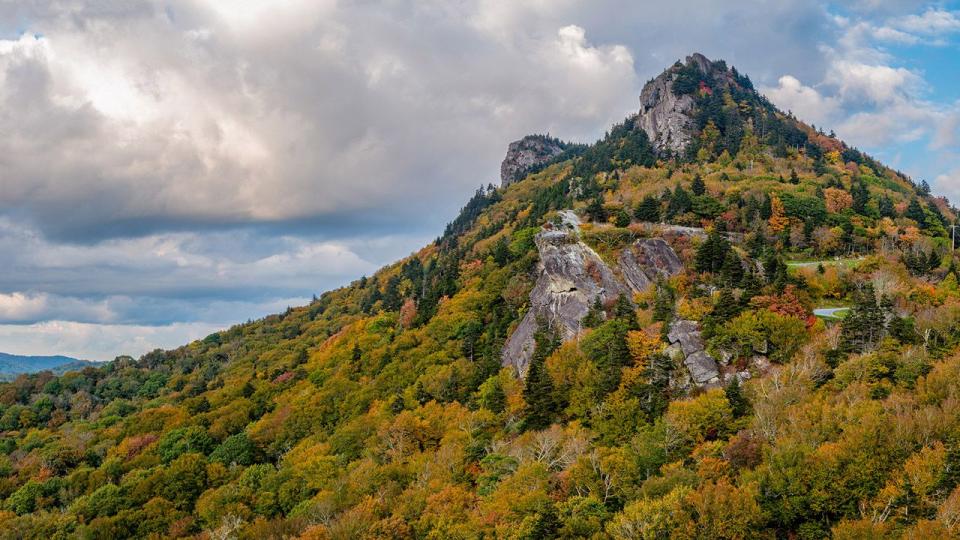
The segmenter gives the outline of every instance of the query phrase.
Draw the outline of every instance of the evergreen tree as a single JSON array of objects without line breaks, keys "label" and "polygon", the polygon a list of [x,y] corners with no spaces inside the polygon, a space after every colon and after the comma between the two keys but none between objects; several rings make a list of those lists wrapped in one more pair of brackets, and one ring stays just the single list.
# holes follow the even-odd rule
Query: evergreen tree
[{"label": "evergreen tree", "polygon": [[605,222],[607,219],[607,214],[603,204],[603,200],[601,195],[597,195],[596,197],[592,198],[585,210],[588,219],[595,222]]},{"label": "evergreen tree", "polygon": [[656,286],[656,294],[654,302],[654,307],[652,317],[654,321],[661,321],[667,323],[673,318],[675,300],[673,291],[665,281],[659,280]]},{"label": "evergreen tree", "polygon": [[841,348],[847,352],[863,352],[871,349],[878,343],[885,331],[885,318],[876,298],[872,283],[866,283],[855,295],[855,304],[841,324]]},{"label": "evergreen tree", "polygon": [[926,227],[926,215],[918,199],[914,198],[910,202],[904,216],[917,222],[919,227],[923,228]]},{"label": "evergreen tree", "polygon": [[701,176],[698,172],[694,177],[692,181],[691,188],[692,193],[697,196],[702,196],[706,191],[706,186]]},{"label": "evergreen tree", "polygon": [[639,329],[639,326],[636,315],[636,310],[626,294],[621,293],[618,297],[614,309],[614,317],[627,323],[628,328],[631,330],[635,330]]},{"label": "evergreen tree", "polygon": [[725,395],[735,418],[740,418],[749,414],[751,407],[749,400],[743,394],[740,384],[739,377],[734,376],[729,384],[725,388]]},{"label": "evergreen tree", "polygon": [[713,230],[705,241],[701,244],[697,250],[695,258],[695,266],[697,271],[702,272],[711,272],[715,273],[720,272],[725,262],[730,246],[728,241],[715,230]]},{"label": "evergreen tree", "polygon": [[599,326],[604,321],[605,317],[604,310],[602,305],[600,296],[599,295],[595,297],[594,302],[588,312],[581,321],[582,326],[585,328],[593,328]]},{"label": "evergreen tree", "polygon": [[791,169],[790,176],[790,183],[795,185],[799,184],[800,180],[798,175],[795,169]]},{"label": "evergreen tree", "polygon": [[554,419],[557,407],[555,399],[553,382],[546,368],[545,362],[547,357],[559,346],[560,340],[555,330],[540,324],[534,336],[535,342],[535,347],[526,376],[523,394],[525,404],[523,426],[525,430],[539,430],[548,427]]},{"label": "evergreen tree", "polygon": [[920,184],[917,187],[917,193],[924,197],[930,196],[931,190],[929,183],[925,180],[921,180]]},{"label": "evergreen tree", "polygon": [[741,307],[735,298],[731,289],[726,287],[721,289],[719,294],[710,313],[704,318],[702,334],[705,339],[710,338],[714,333],[716,328],[737,316],[741,311]]},{"label": "evergreen tree", "polygon": [[690,211],[692,207],[692,201],[689,195],[681,186],[677,186],[672,195],[669,202],[666,214],[668,218],[672,218]]},{"label": "evergreen tree", "polygon": [[649,195],[645,197],[637,208],[635,214],[636,218],[642,221],[655,223],[661,221],[660,203],[653,197]]},{"label": "evergreen tree", "polygon": [[851,187],[850,192],[853,200],[852,207],[855,212],[859,214],[865,214],[867,205],[869,201],[869,192],[867,186],[862,181],[855,181]]},{"label": "evergreen tree", "polygon": [[880,198],[878,205],[881,217],[887,217],[892,219],[897,217],[895,207],[893,201],[888,196],[884,195],[884,196]]},{"label": "evergreen tree", "polygon": [[729,286],[734,286],[740,283],[743,278],[743,271],[742,262],[739,256],[733,249],[729,249],[726,254],[720,271],[723,281]]}]

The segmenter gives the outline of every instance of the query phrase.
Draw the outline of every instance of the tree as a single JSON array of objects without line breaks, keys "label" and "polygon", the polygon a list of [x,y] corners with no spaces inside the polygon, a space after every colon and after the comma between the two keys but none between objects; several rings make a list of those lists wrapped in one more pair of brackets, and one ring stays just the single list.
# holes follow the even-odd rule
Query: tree
[{"label": "tree", "polygon": [[853,197],[845,190],[833,187],[828,187],[824,192],[825,203],[828,211],[832,213],[838,213],[852,206],[853,202]]},{"label": "tree", "polygon": [[795,169],[791,169],[790,174],[790,183],[794,185],[799,184],[800,180],[798,175]]},{"label": "tree", "polygon": [[673,317],[675,302],[674,293],[670,286],[665,281],[659,280],[656,285],[656,294],[654,302],[654,307],[652,317],[654,321],[669,322]]},{"label": "tree", "polygon": [[855,304],[841,324],[841,348],[847,352],[863,352],[873,348],[878,343],[885,332],[885,317],[878,304],[872,283],[868,282],[862,286],[860,290],[855,293]]},{"label": "tree", "polygon": [[600,295],[597,295],[591,307],[581,321],[582,326],[585,328],[593,328],[600,325],[605,319],[605,314]]},{"label": "tree", "polygon": [[702,272],[710,272],[715,273],[720,272],[726,260],[730,245],[728,241],[717,231],[713,230],[708,236],[706,240],[698,247],[695,258],[695,266],[697,271]]},{"label": "tree", "polygon": [[885,217],[893,219],[897,217],[896,209],[892,200],[889,196],[885,195],[879,199],[878,207],[881,217]]},{"label": "tree", "polygon": [[658,200],[648,194],[642,201],[636,210],[635,215],[638,220],[648,222],[659,222],[661,218],[660,204]]},{"label": "tree", "polygon": [[523,425],[525,430],[539,430],[548,427],[554,419],[557,407],[554,394],[554,385],[545,363],[546,359],[560,344],[559,336],[554,329],[541,324],[535,334],[535,347],[526,376],[523,394],[525,404]]},{"label": "tree", "polygon": [[732,249],[728,249],[720,270],[723,281],[729,286],[735,286],[742,281],[744,272],[740,256]]},{"label": "tree", "polygon": [[775,233],[780,233],[784,231],[790,220],[785,215],[783,203],[780,198],[775,196],[770,198],[770,216],[768,221],[771,231]]},{"label": "tree", "polygon": [[238,433],[229,437],[210,454],[210,460],[214,462],[219,462],[229,466],[234,464],[245,467],[253,464],[257,459],[259,451],[254,444],[245,433]]},{"label": "tree", "polygon": [[921,229],[927,226],[926,215],[918,199],[912,198],[904,214],[904,216],[915,221]]},{"label": "tree", "polygon": [[601,195],[598,195],[592,199],[584,211],[589,220],[596,222],[605,222],[607,218],[607,213],[603,205],[603,200]]},{"label": "tree", "polygon": [[729,384],[725,388],[725,396],[730,404],[732,412],[735,418],[739,418],[749,414],[751,407],[749,400],[743,394],[738,376],[734,376]]},{"label": "tree", "polygon": [[697,196],[702,196],[706,191],[706,187],[704,181],[699,173],[694,176],[692,181],[691,188],[692,193]]},{"label": "tree", "polygon": [[682,187],[677,185],[669,201],[666,214],[668,219],[672,218],[690,211],[692,207],[692,200],[687,192]]}]

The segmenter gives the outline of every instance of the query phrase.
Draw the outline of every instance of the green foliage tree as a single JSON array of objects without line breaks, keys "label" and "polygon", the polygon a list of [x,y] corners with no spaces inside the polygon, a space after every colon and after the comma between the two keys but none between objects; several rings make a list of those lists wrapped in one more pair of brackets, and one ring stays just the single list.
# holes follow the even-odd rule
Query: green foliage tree
[{"label": "green foliage tree", "polygon": [[548,427],[555,418],[557,411],[554,386],[545,364],[546,358],[561,344],[558,334],[544,323],[539,325],[535,336],[535,347],[526,376],[523,394],[525,404],[523,424],[525,430],[539,430]]},{"label": "green foliage tree", "polygon": [[660,202],[655,198],[648,195],[641,202],[636,209],[635,216],[638,220],[646,222],[651,222],[655,223],[661,221],[661,215]]}]

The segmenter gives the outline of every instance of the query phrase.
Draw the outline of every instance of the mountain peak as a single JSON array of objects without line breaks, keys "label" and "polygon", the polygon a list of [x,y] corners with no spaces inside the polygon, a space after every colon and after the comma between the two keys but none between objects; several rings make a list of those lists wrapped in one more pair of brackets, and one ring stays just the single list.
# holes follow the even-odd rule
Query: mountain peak
[{"label": "mountain peak", "polygon": [[740,77],[736,70],[728,68],[724,60],[712,61],[702,54],[696,52],[686,57],[684,64],[678,61],[644,86],[640,95],[640,109],[636,124],[644,130],[659,155],[683,155],[692,141],[696,130],[694,115],[697,97],[704,94],[712,94],[713,90],[734,88],[753,91],[748,79]]}]

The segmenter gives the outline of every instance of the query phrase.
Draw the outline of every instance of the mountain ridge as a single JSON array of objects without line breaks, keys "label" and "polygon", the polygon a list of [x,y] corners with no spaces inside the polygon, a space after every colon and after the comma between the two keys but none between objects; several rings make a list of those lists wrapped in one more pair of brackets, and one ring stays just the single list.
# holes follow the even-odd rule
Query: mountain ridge
[{"label": "mountain ridge", "polygon": [[[960,272],[946,232],[957,212],[918,183],[771,106],[735,69],[694,54],[653,80],[660,96],[686,105],[647,109],[649,134],[638,111],[591,145],[573,145],[518,164],[501,188],[479,188],[436,241],[407,257],[302,306],[213,334],[190,344],[59,376],[43,372],[0,384],[0,537],[375,538],[759,538],[950,537],[960,499],[958,464],[960,341]],[[813,316],[823,306],[848,309],[844,320]],[[680,122],[654,119],[653,111],[686,115]]]}]

